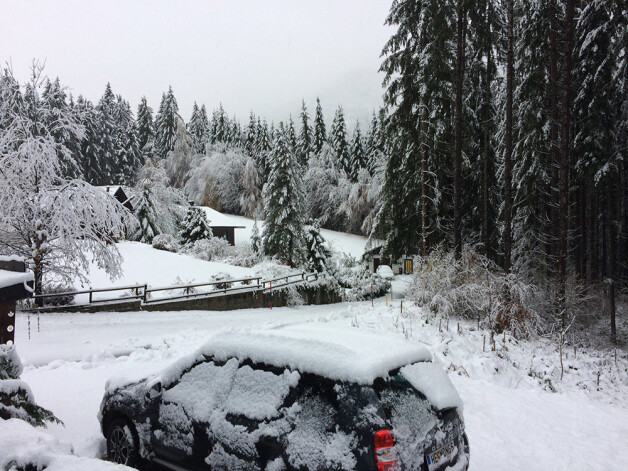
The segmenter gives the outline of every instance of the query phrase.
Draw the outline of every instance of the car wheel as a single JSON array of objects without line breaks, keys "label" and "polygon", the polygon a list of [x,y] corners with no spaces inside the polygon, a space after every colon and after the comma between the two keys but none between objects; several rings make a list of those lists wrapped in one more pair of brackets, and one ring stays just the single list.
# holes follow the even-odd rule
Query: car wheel
[{"label": "car wheel", "polygon": [[115,463],[127,465],[133,467],[138,467],[140,462],[138,440],[137,434],[133,426],[123,419],[114,419],[108,427],[106,439],[107,441],[107,453],[109,460]]}]

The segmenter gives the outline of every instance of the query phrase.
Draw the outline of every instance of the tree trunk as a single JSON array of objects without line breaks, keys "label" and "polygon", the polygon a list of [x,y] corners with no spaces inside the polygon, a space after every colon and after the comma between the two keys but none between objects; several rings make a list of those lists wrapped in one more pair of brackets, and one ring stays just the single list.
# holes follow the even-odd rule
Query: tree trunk
[{"label": "tree trunk", "polygon": [[483,135],[482,184],[482,240],[486,256],[490,258],[491,254],[490,247],[489,220],[489,177],[490,141],[491,137],[490,132],[492,122],[491,109],[491,103],[492,99],[491,86],[492,80],[491,71],[493,66],[492,47],[491,20],[492,15],[491,6],[491,2],[487,2],[486,19],[486,29],[488,37],[485,51],[487,59],[486,72],[484,84],[484,107],[485,113],[483,117],[483,123],[484,131]]},{"label": "tree trunk", "polygon": [[551,260],[557,255],[556,244],[558,240],[558,232],[556,223],[558,216],[556,200],[556,193],[558,185],[559,152],[560,148],[559,141],[559,93],[558,89],[559,85],[558,68],[558,41],[557,36],[558,28],[557,7],[556,0],[550,0],[550,52],[549,75],[550,107],[549,149],[550,151],[549,163],[547,171],[551,178],[550,185],[545,204],[550,226],[546,228],[546,256],[548,260]]},{"label": "tree trunk", "polygon": [[574,28],[574,18],[575,0],[565,0],[564,46],[562,94],[561,139],[561,147],[559,181],[559,191],[560,195],[559,206],[559,232],[558,255],[558,299],[561,324],[562,328],[566,329],[566,301],[565,297],[566,287],[567,252],[568,236],[569,170],[571,147],[571,103],[572,59]]},{"label": "tree trunk", "polygon": [[505,188],[504,201],[504,232],[503,236],[504,254],[504,261],[503,266],[506,273],[510,272],[511,266],[512,195],[512,162],[513,140],[513,90],[514,86],[513,82],[514,78],[513,23],[513,4],[514,0],[508,0],[507,9],[507,58],[506,81],[506,116],[504,170],[504,184]]},{"label": "tree trunk", "polygon": [[462,216],[461,212],[462,194],[462,134],[463,118],[462,114],[463,110],[463,88],[465,65],[466,20],[466,11],[465,0],[458,0],[458,7],[457,36],[457,63],[455,107],[456,111],[455,124],[455,145],[454,168],[454,235],[455,255],[456,259],[460,259],[462,248]]},{"label": "tree trunk", "polygon": [[606,231],[606,235],[607,275],[608,301],[611,341],[617,343],[616,324],[615,288],[615,254],[614,223],[612,216],[614,212],[613,187],[612,181],[608,181],[606,187],[607,187],[605,219]]}]

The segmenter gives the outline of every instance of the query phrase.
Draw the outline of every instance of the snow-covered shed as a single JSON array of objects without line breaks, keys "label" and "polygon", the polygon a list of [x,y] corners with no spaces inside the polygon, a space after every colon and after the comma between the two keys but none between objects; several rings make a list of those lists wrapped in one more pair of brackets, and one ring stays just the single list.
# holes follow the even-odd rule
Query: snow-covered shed
[{"label": "snow-covered shed", "polygon": [[98,186],[97,188],[103,191],[112,196],[126,208],[133,213],[134,207],[132,203],[132,197],[129,197],[125,191],[122,186],[116,185],[107,185],[105,186]]},{"label": "snow-covered shed", "polygon": [[236,224],[230,216],[221,213],[211,208],[202,206],[200,208],[204,210],[214,237],[218,237],[226,239],[231,246],[235,245],[235,229],[245,229],[245,226]]},{"label": "snow-covered shed", "polygon": [[380,265],[385,265],[390,266],[394,274],[412,274],[414,269],[414,255],[410,254],[403,254],[397,259],[390,260],[392,259],[382,256],[382,246],[380,245],[365,252],[363,256],[363,260],[367,265],[370,272],[375,273]]}]

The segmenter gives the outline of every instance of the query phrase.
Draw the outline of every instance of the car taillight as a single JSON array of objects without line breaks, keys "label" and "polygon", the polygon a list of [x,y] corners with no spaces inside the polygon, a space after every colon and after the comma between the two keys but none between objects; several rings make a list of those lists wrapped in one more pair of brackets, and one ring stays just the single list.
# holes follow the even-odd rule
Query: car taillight
[{"label": "car taillight", "polygon": [[391,431],[386,429],[377,431],[374,435],[374,443],[375,459],[378,471],[397,471],[397,458],[394,446],[394,440]]}]

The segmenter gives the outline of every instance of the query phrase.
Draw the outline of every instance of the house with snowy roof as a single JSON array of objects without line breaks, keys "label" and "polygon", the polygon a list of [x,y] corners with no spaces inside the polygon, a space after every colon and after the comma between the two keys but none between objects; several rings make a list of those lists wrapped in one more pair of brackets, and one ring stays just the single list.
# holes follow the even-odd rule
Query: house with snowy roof
[{"label": "house with snowy roof", "polygon": [[379,266],[384,265],[390,266],[395,275],[402,274],[412,274],[414,270],[414,259],[415,255],[411,254],[402,254],[398,259],[392,259],[388,257],[384,257],[382,253],[383,245],[379,245],[365,252],[362,259],[366,263],[368,268],[371,273],[376,273]]},{"label": "house with snowy roof", "polygon": [[226,239],[230,245],[235,246],[235,229],[245,229],[245,225],[239,225],[235,220],[235,218],[229,215],[223,214],[209,207],[201,206],[205,213],[209,222],[209,226],[212,230],[213,236]]},{"label": "house with snowy roof", "polygon": [[132,212],[134,211],[134,207],[132,203],[133,196],[128,196],[122,186],[116,185],[106,185],[104,186],[95,187],[105,192],[115,198],[119,202],[127,209]]}]

